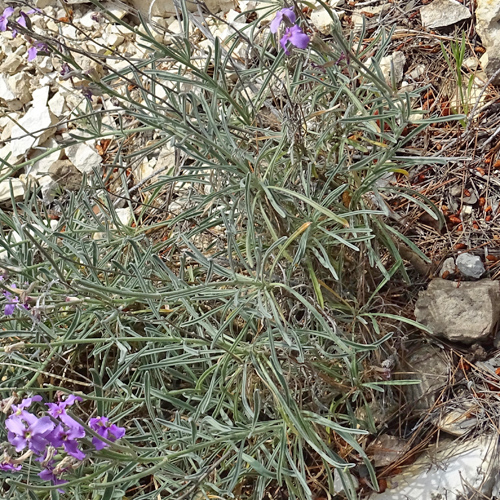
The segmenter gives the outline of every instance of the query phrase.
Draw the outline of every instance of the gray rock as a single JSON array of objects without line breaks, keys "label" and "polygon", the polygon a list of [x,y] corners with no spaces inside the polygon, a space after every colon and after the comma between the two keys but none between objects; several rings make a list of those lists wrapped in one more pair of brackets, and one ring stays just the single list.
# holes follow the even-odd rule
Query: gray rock
[{"label": "gray rock", "polygon": [[429,344],[420,346],[408,357],[406,370],[409,374],[405,377],[412,380],[421,380],[420,384],[406,386],[407,402],[416,410],[428,411],[434,404],[436,397],[448,381],[449,364],[445,357],[439,349]]},{"label": "gray rock", "polygon": [[446,274],[446,278],[450,277],[456,274],[456,268],[455,261],[453,257],[448,257],[443,263],[439,274],[441,278]]},{"label": "gray rock", "polygon": [[500,470],[498,459],[498,437],[494,432],[462,442],[449,439],[440,439],[438,444],[433,444],[410,466],[406,468],[404,472],[391,478],[388,489],[383,493],[370,495],[369,500],[400,500],[404,499],[419,500],[455,499],[470,498],[495,498],[498,494],[498,477]]},{"label": "gray rock", "polygon": [[484,341],[493,331],[500,317],[500,283],[486,279],[474,282],[462,282],[458,283],[441,279],[434,279],[430,283],[426,291],[420,292],[415,309],[416,320],[430,329],[433,335],[443,337],[451,341],[469,344]]},{"label": "gray rock", "polygon": [[457,266],[459,270],[464,276],[479,279],[485,272],[485,268],[482,262],[480,257],[467,253],[462,253],[457,257],[456,262]]},{"label": "gray rock", "polygon": [[[490,78],[494,73],[500,69],[500,2],[492,0],[477,0],[477,6],[475,11],[476,17],[476,32],[480,35],[482,42],[486,49],[486,52],[481,59],[481,63],[483,68]],[[493,83],[500,83],[500,75],[497,75]]]},{"label": "gray rock", "polygon": [[56,182],[64,189],[71,191],[76,191],[81,188],[83,180],[83,174],[68,160],[57,160],[49,167],[49,173],[52,180]]},{"label": "gray rock", "polygon": [[462,189],[461,185],[455,185],[451,187],[449,191],[450,195],[456,197],[461,197],[462,193]]},{"label": "gray rock", "polygon": [[477,196],[474,192],[471,192],[470,196],[465,196],[464,194],[463,201],[463,202],[469,205],[473,205],[478,201],[478,197]]},{"label": "gray rock", "polygon": [[469,9],[456,0],[435,0],[431,3],[421,7],[420,12],[423,26],[427,28],[436,28],[449,26],[471,17],[471,13]]}]

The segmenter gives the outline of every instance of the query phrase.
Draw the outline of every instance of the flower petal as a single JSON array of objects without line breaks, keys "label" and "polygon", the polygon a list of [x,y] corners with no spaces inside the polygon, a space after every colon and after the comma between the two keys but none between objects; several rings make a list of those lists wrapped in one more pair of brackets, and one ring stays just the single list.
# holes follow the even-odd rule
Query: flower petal
[{"label": "flower petal", "polygon": [[287,48],[287,43],[289,39],[290,36],[289,33],[290,28],[287,28],[285,31],[284,35],[282,36],[280,40],[280,44],[282,47],[286,55],[289,55],[289,52]]},{"label": "flower petal", "polygon": [[79,460],[83,460],[85,458],[85,454],[80,450],[79,450],[77,445],[78,445],[77,441],[69,440],[64,442],[64,448],[68,454]]},{"label": "flower petal", "polygon": [[45,416],[40,418],[37,422],[30,426],[32,430],[33,434],[43,435],[49,433],[53,430],[55,425],[52,421],[49,416]]},{"label": "flower petal", "polygon": [[96,450],[100,450],[108,446],[108,445],[101,440],[95,437],[93,437],[92,442]]},{"label": "flower petal", "polygon": [[13,433],[17,435],[23,435],[26,428],[24,424],[19,418],[12,416],[5,421],[5,425],[8,430]]},{"label": "flower petal", "polygon": [[283,15],[281,11],[278,11],[275,18],[274,19],[270,24],[270,30],[273,34],[277,32],[281,23],[283,16]]},{"label": "flower petal", "polygon": [[4,314],[5,316],[9,316],[13,315],[16,306],[15,303],[8,303],[10,304],[6,304],[4,310]]},{"label": "flower petal", "polygon": [[64,405],[67,406],[73,405],[75,402],[76,401],[82,401],[82,399],[80,396],[76,396],[72,394],[70,394],[66,399],[64,402]]},{"label": "flower petal", "polygon": [[29,448],[37,454],[41,454],[44,453],[45,449],[46,449],[47,443],[46,439],[42,436],[37,434],[33,434],[29,442]]},{"label": "flower petal", "polygon": [[15,447],[16,451],[17,452],[21,452],[26,447],[28,443],[26,439],[22,436],[18,436],[12,437],[14,435],[9,433],[9,435],[8,439],[10,444]]},{"label": "flower petal", "polygon": [[16,21],[17,21],[17,23],[25,28],[26,28],[26,24],[27,22],[26,18],[27,18],[26,14],[22,12],[20,12],[21,16],[18,17]]},{"label": "flower petal", "polygon": [[33,46],[28,49],[28,61],[30,62],[34,60],[37,56],[38,49],[37,48]]},{"label": "flower petal", "polygon": [[113,435],[115,439],[119,439],[123,437],[125,434],[125,428],[119,427],[114,424],[109,427],[109,432]]},{"label": "flower petal", "polygon": [[7,18],[11,16],[14,11],[14,8],[12,7],[7,7],[3,12],[1,17],[3,18]]},{"label": "flower petal", "polygon": [[[290,37],[289,40],[293,45],[301,49],[306,49],[310,41],[309,36],[308,36],[302,32],[302,30],[297,26],[293,26],[295,27],[292,27],[293,32]],[[294,28],[298,28],[295,31]]]}]

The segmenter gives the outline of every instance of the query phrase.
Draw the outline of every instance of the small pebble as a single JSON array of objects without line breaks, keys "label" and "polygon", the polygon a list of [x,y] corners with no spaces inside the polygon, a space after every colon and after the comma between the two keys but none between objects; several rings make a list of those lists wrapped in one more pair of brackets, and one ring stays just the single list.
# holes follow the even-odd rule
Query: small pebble
[{"label": "small pebble", "polygon": [[482,262],[480,257],[467,253],[463,253],[458,256],[456,260],[456,264],[463,276],[474,278],[480,278],[485,272],[485,268]]},{"label": "small pebble", "polygon": [[448,278],[456,274],[456,270],[455,261],[453,257],[448,257],[443,263],[440,272],[440,277],[444,279]]}]

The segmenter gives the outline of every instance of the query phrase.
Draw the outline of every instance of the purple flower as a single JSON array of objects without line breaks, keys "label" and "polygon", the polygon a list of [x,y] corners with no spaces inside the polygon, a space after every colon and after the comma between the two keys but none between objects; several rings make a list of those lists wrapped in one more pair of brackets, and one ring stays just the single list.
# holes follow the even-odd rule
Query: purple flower
[{"label": "purple flower", "polygon": [[291,24],[294,24],[296,20],[296,16],[292,8],[284,8],[277,12],[275,19],[270,23],[270,29],[271,33],[276,33],[284,17],[288,19]]},{"label": "purple flower", "polygon": [[302,29],[299,26],[295,25],[289,28],[286,28],[284,34],[280,40],[280,43],[287,56],[290,52],[287,48],[287,42],[289,42],[293,45],[301,49],[306,49],[310,41],[309,36],[303,33]]},{"label": "purple flower", "polygon": [[8,418],[5,423],[8,430],[8,440],[15,448],[18,453],[27,447],[37,454],[42,454],[46,448],[47,442],[46,436],[51,433],[54,427],[52,420],[47,416],[39,418],[27,412],[20,417],[13,415]]},{"label": "purple flower", "polygon": [[[9,301],[5,306],[4,311],[4,315],[9,316],[13,314],[15,310],[16,306],[19,302],[19,298],[17,297],[12,298],[12,293],[6,290],[5,289],[2,293]],[[11,288],[16,289],[16,285],[12,284]]]},{"label": "purple flower", "polygon": [[77,401],[82,401],[81,397],[73,395],[69,395],[66,400],[58,403],[45,403],[49,407],[48,414],[54,418],[58,419],[62,422],[67,426],[71,428],[76,429],[83,431],[83,427],[79,424],[72,418],[66,413],[66,407],[73,405]]},{"label": "purple flower", "polygon": [[[90,428],[96,432],[101,436],[106,439],[113,442],[121,438],[125,435],[125,428],[119,427],[114,424],[110,424],[109,419],[103,416],[104,417],[91,418],[89,422]],[[101,450],[109,445],[96,437],[93,437],[92,442],[96,449],[97,450]]]},{"label": "purple flower", "polygon": [[5,31],[7,30],[8,17],[9,17],[13,14],[14,10],[15,9],[11,7],[7,7],[3,12],[1,16],[0,17],[0,31],[4,32]]},{"label": "purple flower", "polygon": [[28,61],[30,62],[34,60],[37,56],[39,51],[48,51],[48,47],[45,43],[39,42],[33,46],[28,49]]},{"label": "purple flower", "polygon": [[17,304],[19,301],[18,297],[14,297],[10,302],[6,304],[4,310],[4,314],[5,316],[9,316],[13,315],[14,312]]},{"label": "purple flower", "polygon": [[[59,470],[55,471],[55,461],[51,460],[42,471],[38,474],[40,478],[44,480],[51,480],[53,485],[59,485],[69,482],[62,479],[61,480],[60,475],[66,471],[64,470],[59,471]],[[64,493],[63,489],[56,490],[60,493]]]},{"label": "purple flower", "polygon": [[85,454],[78,448],[78,444],[76,440],[85,437],[85,431],[82,426],[76,427],[69,427],[65,429],[60,423],[50,434],[46,436],[47,441],[55,448],[63,446],[66,452],[78,460],[82,460],[85,458]]}]

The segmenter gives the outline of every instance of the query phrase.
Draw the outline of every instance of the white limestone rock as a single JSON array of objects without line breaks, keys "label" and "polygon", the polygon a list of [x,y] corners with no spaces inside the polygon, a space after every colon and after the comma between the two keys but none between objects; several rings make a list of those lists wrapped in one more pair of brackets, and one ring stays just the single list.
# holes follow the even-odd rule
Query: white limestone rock
[{"label": "white limestone rock", "polygon": [[[133,8],[138,10],[146,17],[150,15],[155,16],[163,17],[167,17],[176,13],[175,8],[173,0],[130,0],[129,2]],[[190,5],[189,2],[187,5],[191,7],[191,10],[193,10],[194,5]]]},{"label": "white limestone rock", "polygon": [[[476,17],[476,30],[480,37],[486,49],[486,53],[481,58],[481,66],[488,76],[491,77],[500,69],[500,2],[493,0],[477,0],[477,6],[475,11]],[[500,83],[500,74],[492,82],[496,84]]]},{"label": "white limestone rock", "polygon": [[88,141],[91,143],[80,143],[70,146],[65,149],[65,153],[74,166],[82,173],[92,174],[95,168],[97,168],[102,164],[102,159],[93,146],[93,141]]},{"label": "white limestone rock", "polygon": [[444,279],[452,277],[456,274],[456,268],[455,259],[452,257],[448,257],[443,263],[441,269],[439,273],[439,276]]},{"label": "white limestone rock", "polygon": [[1,99],[7,102],[11,102],[15,100],[16,100],[16,96],[12,89],[6,76],[2,74],[0,74],[0,99]]},{"label": "white limestone rock", "polygon": [[41,72],[44,73],[49,73],[53,71],[54,69],[51,58],[50,56],[44,56],[40,57],[39,55],[36,60],[36,65]]},{"label": "white limestone rock", "polygon": [[58,91],[48,102],[49,110],[57,117],[61,117],[67,108],[66,104],[65,97],[62,91]]},{"label": "white limestone rock", "polygon": [[409,74],[409,76],[415,80],[419,79],[422,75],[424,75],[427,69],[427,65],[423,64],[418,64]]},{"label": "white limestone rock", "polygon": [[11,179],[6,179],[0,182],[0,203],[12,203],[11,191],[13,195],[16,202],[17,201],[23,198],[25,193],[25,186],[21,180],[16,178],[9,178]]},{"label": "white limestone rock", "polygon": [[127,226],[132,222],[133,218],[133,212],[131,208],[130,207],[126,207],[124,208],[117,208],[116,211],[117,216],[122,225]]},{"label": "white limestone rock", "polygon": [[[376,23],[380,17],[386,13],[391,7],[391,5],[387,3],[382,4],[384,5],[370,6],[365,7],[355,10],[352,16],[353,30],[360,30],[363,25],[363,18],[366,24]],[[362,13],[366,13],[373,16],[371,17],[367,17]]]},{"label": "white limestone rock", "polygon": [[497,497],[499,489],[498,477],[500,470],[498,462],[498,436],[494,433],[484,433],[479,437],[474,437],[464,442],[455,440],[440,439],[438,444],[431,444],[428,449],[400,474],[390,478],[385,493],[374,493],[369,496],[369,500],[380,500],[425,499],[492,498]]},{"label": "white limestone rock", "polygon": [[[318,29],[321,33],[328,34],[331,26],[334,22],[325,8],[320,7],[313,10],[310,15],[311,21]],[[333,13],[337,18],[338,20],[342,20],[345,13],[344,11],[335,11],[334,9]]]},{"label": "white limestone rock", "polygon": [[20,155],[13,155],[12,152],[11,144],[9,141],[4,147],[0,148],[0,158],[5,161],[10,165],[14,165],[18,163],[20,161],[21,157]]},{"label": "white limestone rock", "polygon": [[11,135],[12,140],[11,145],[11,149],[14,156],[21,156],[27,154],[29,150],[43,142],[56,132],[53,126],[56,122],[55,118],[51,113],[47,105],[47,100],[49,91],[49,87],[43,87],[33,92],[32,106],[24,116],[19,121],[20,126],[17,125],[13,127]]},{"label": "white limestone rock", "polygon": [[98,26],[98,22],[94,19],[96,19],[96,13],[94,10],[90,10],[78,19],[75,19],[75,24],[77,24],[85,28],[90,29],[96,28]]},{"label": "white limestone rock", "polygon": [[388,84],[391,84],[393,79],[394,79],[396,83],[400,83],[402,81],[404,72],[404,67],[406,63],[406,58],[402,51],[395,51],[394,53],[388,56],[382,57],[380,63],[380,68]]},{"label": "white limestone rock", "polygon": [[105,40],[105,44],[111,48],[115,48],[122,44],[124,42],[125,38],[123,35],[115,33],[110,33],[106,35]]},{"label": "white limestone rock", "polygon": [[121,20],[122,19],[126,16],[129,10],[125,4],[111,1],[112,2],[104,2],[103,4],[103,8],[104,8],[109,12]]},{"label": "white limestone rock", "polygon": [[420,12],[423,26],[430,29],[450,26],[471,17],[471,12],[467,7],[456,0],[433,0],[435,1],[421,7]]},{"label": "white limestone rock", "polygon": [[31,79],[29,75],[23,72],[20,72],[15,74],[8,78],[8,82],[10,87],[13,91],[15,95],[17,100],[23,105],[28,103],[32,99],[32,95],[30,89],[30,81]]},{"label": "white limestone rock", "polygon": [[[31,165],[26,167],[25,174],[28,180],[36,181],[38,183],[42,186],[48,184],[52,181],[49,174],[49,170],[52,164],[60,159],[62,155],[62,150],[57,150],[35,162]],[[54,138],[51,138],[41,145],[40,149],[48,150],[57,147],[58,145]],[[38,150],[32,157],[40,156],[41,151]]]}]

